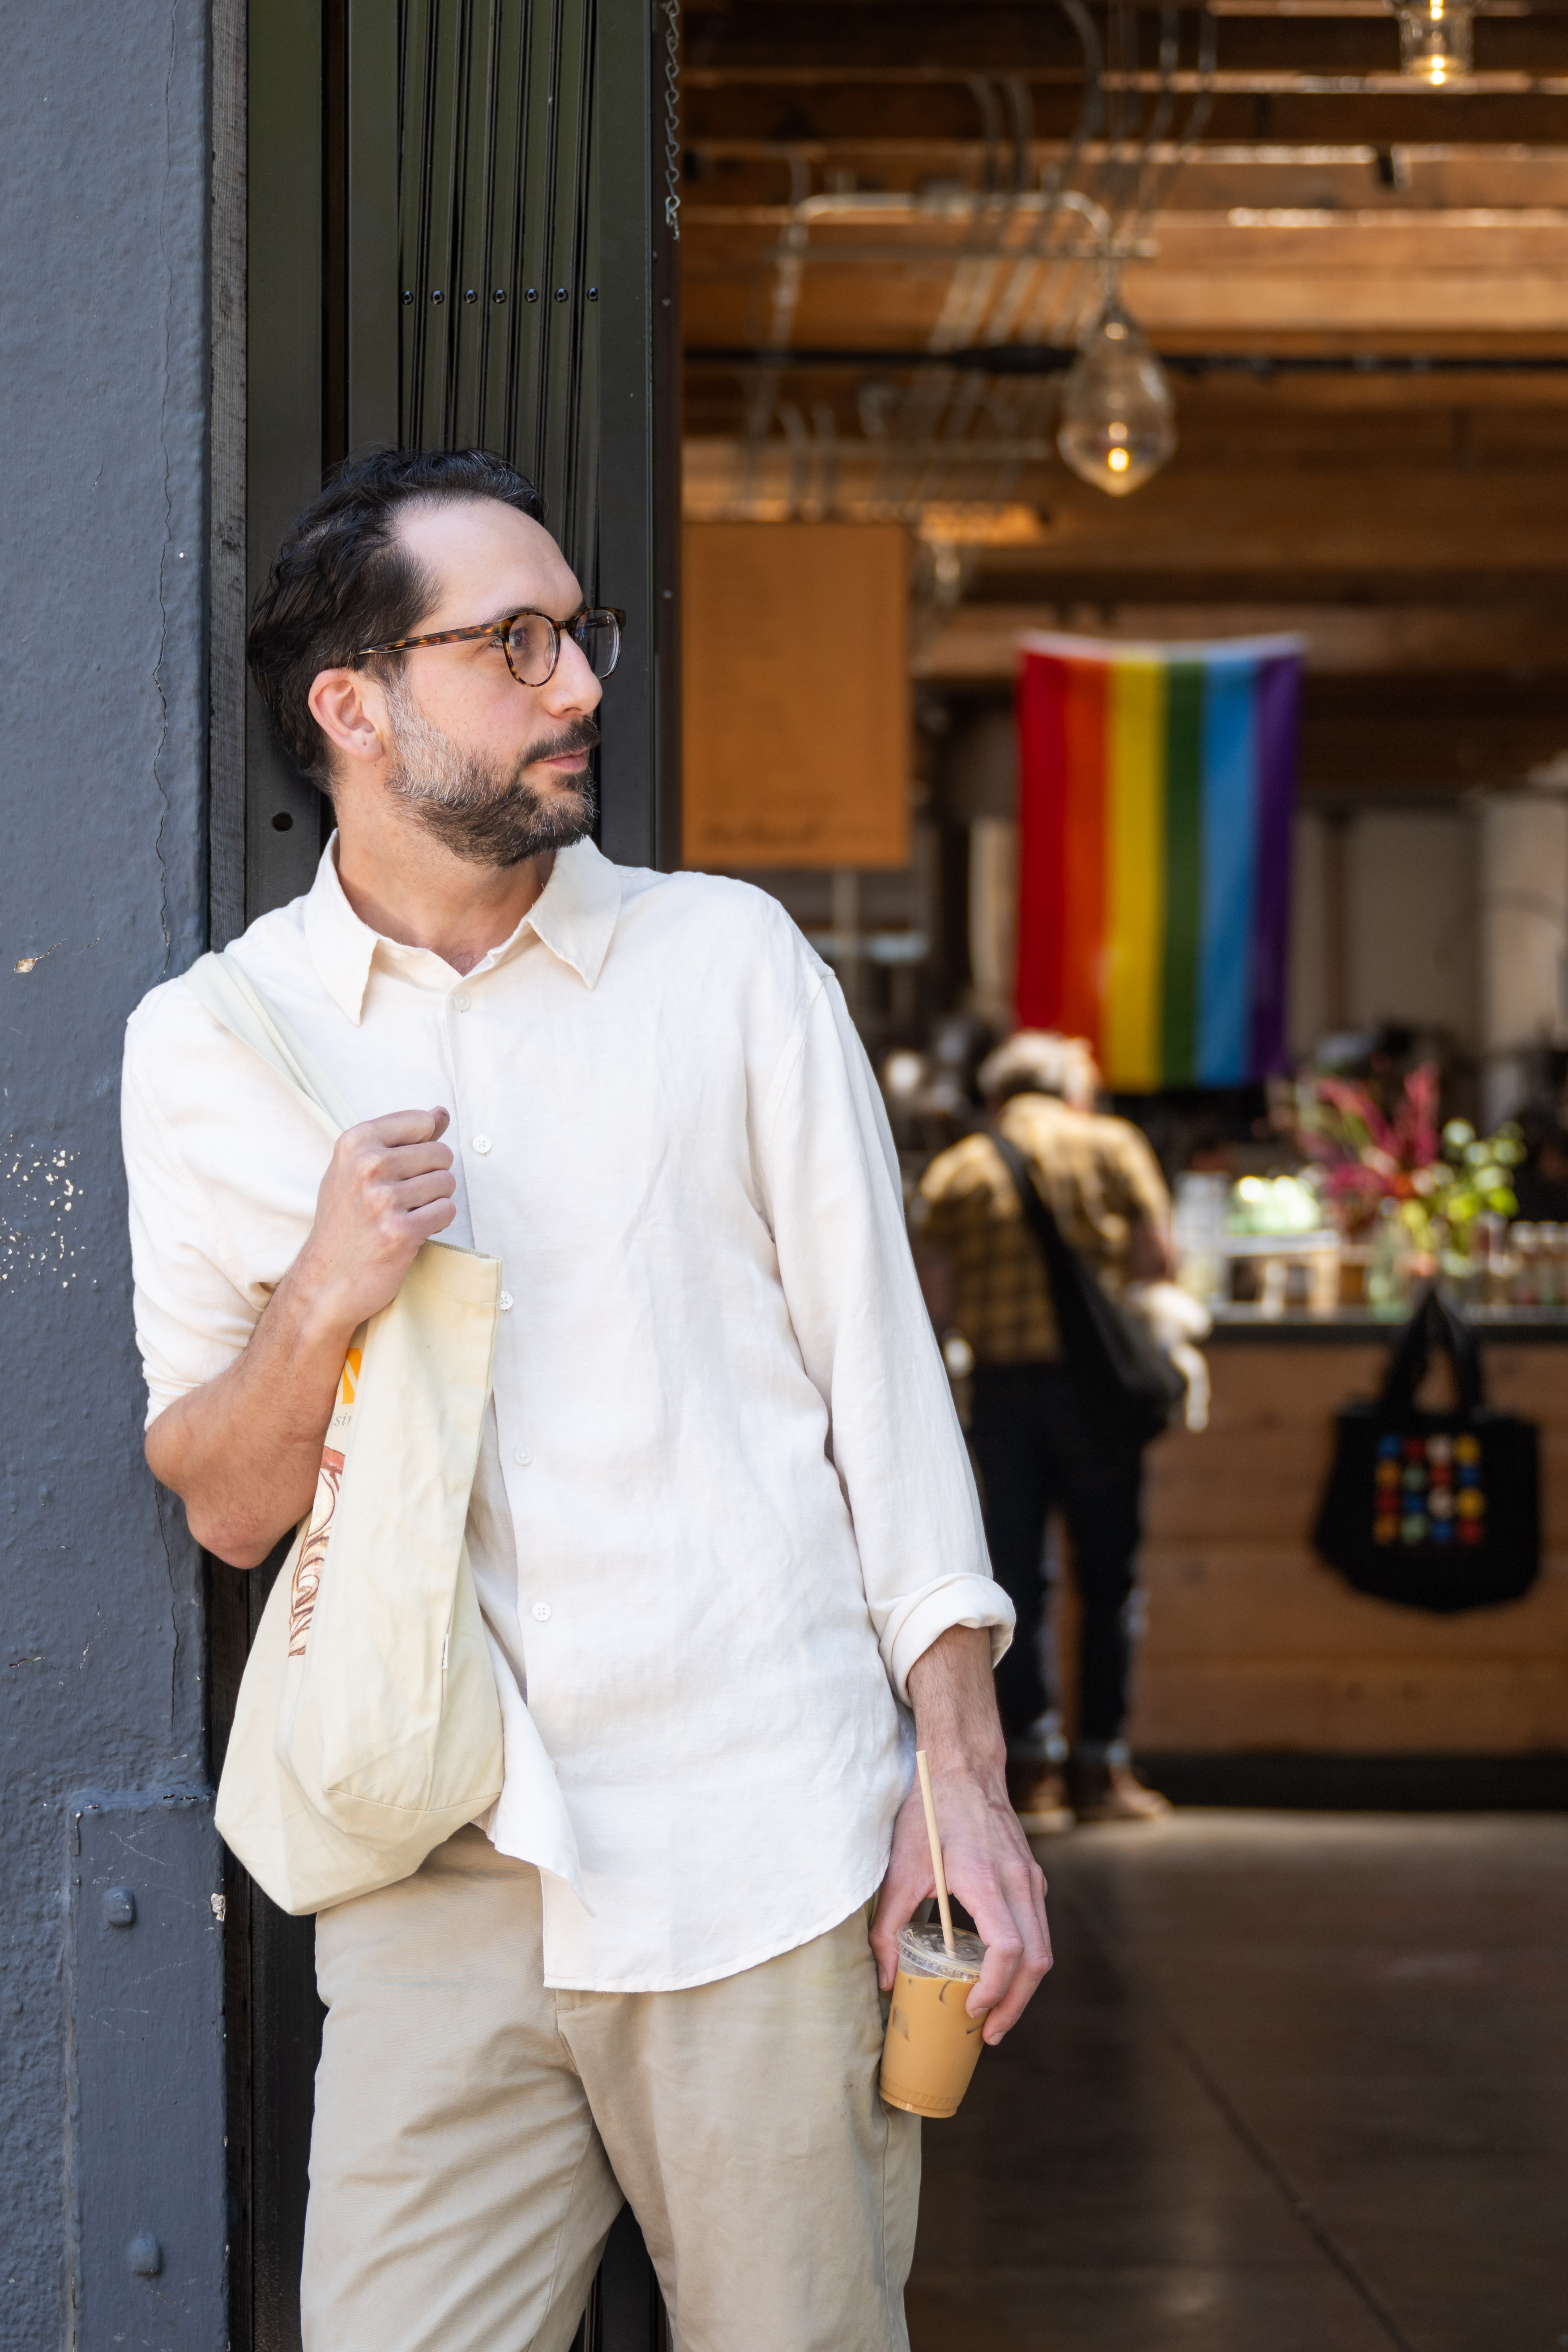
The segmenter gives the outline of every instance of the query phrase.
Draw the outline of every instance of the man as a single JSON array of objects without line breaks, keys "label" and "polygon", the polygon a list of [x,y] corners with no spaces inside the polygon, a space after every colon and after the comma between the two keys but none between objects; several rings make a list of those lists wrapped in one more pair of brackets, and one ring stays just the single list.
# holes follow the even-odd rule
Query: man
[{"label": "man", "polygon": [[[1121,1433],[1089,1423],[1061,1358],[1048,1278],[1008,1166],[985,1131],[967,1137],[932,1160],[920,1187],[915,1221],[925,1289],[938,1327],[960,1331],[974,1355],[971,1442],[981,1476],[993,1566],[1017,1608],[1017,1635],[997,1675],[1016,1804],[1028,1829],[1061,1826],[1068,1820],[1149,1820],[1169,1809],[1133,1776],[1122,1737],[1131,1667],[1142,1469],[1140,1448]],[[1129,1280],[1165,1280],[1172,1271],[1169,1197],[1149,1144],[1131,1123],[1094,1113],[1100,1081],[1087,1045],[1048,1034],[1021,1031],[988,1057],[977,1074],[991,1120],[1025,1157],[1064,1234],[1113,1290]],[[1059,1508],[1070,1532],[1081,1616],[1079,1740],[1070,1761],[1041,1651],[1047,1594],[1042,1559],[1047,1518]]]},{"label": "man", "polygon": [[308,895],[255,924],[229,952],[361,1118],[331,1152],[285,1088],[174,982],[152,992],[129,1024],[125,1096],[139,1333],[152,1396],[147,1457],[209,1549],[254,1567],[307,1510],[348,1340],[437,1234],[501,1256],[500,1339],[467,1538],[502,1699],[507,1780],[496,1807],[404,1882],[321,1916],[317,1974],[329,2011],[318,2079],[302,2299],[308,2352],[553,2352],[568,2344],[623,2191],[641,2220],[683,2352],[875,2352],[900,2347],[917,2194],[918,2128],[876,2095],[880,2011],[900,1929],[932,1889],[909,1734],[930,1750],[950,1879],[990,1948],[970,2007],[999,2042],[1050,1964],[1040,1880],[1009,1807],[990,1672],[1013,1613],[989,1576],[977,1504],[908,1253],[880,1100],[835,983],[773,900],[729,880],[616,869],[593,846],[590,758],[617,617],[590,612],[529,485],[494,457],[384,453],[348,467],[289,534],[253,614],[251,668],[290,756],[331,793],[338,827]]}]

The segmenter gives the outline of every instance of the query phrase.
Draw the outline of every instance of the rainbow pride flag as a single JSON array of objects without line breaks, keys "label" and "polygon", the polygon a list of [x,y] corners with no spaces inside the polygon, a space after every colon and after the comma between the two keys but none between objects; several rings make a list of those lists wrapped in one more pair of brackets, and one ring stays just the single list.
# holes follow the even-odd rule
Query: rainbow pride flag
[{"label": "rainbow pride flag", "polygon": [[1144,646],[1042,635],[1025,637],[1017,696],[1020,766],[1018,1022],[1090,1038],[1109,1084],[1121,1090],[1254,1082],[1283,1064],[1291,824],[1296,779],[1301,641],[1282,637],[1184,646]]}]

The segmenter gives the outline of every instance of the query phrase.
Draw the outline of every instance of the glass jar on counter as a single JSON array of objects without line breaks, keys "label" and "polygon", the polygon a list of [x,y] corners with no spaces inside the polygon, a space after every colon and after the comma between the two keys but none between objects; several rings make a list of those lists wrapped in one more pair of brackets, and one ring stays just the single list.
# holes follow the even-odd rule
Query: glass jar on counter
[{"label": "glass jar on counter", "polygon": [[1513,1284],[1519,1263],[1511,1248],[1507,1218],[1496,1212],[1486,1212],[1476,1220],[1470,1251],[1478,1271],[1476,1303],[1493,1308],[1506,1308],[1513,1303]]},{"label": "glass jar on counter", "polygon": [[1206,1305],[1226,1303],[1228,1270],[1225,1255],[1226,1214],[1230,1192],[1230,1179],[1224,1174],[1211,1171],[1186,1171],[1176,1178],[1172,1231],[1177,1265],[1177,1279],[1183,1288]]},{"label": "glass jar on counter", "polygon": [[1520,1220],[1510,1227],[1509,1235],[1510,1250],[1513,1265],[1510,1302],[1514,1307],[1530,1307],[1538,1304],[1538,1229],[1532,1222]]},{"label": "glass jar on counter", "polygon": [[1394,1202],[1385,1200],[1380,1207],[1365,1275],[1365,1299],[1374,1314],[1383,1319],[1398,1319],[1407,1311],[1411,1292],[1409,1235]]}]

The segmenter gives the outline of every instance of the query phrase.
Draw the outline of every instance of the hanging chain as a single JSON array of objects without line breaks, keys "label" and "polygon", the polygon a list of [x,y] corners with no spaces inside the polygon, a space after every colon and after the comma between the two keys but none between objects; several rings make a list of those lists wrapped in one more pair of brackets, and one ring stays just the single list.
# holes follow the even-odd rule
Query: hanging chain
[{"label": "hanging chain", "polygon": [[664,118],[666,192],[664,217],[674,241],[679,243],[681,165],[679,99],[679,0],[663,0],[662,12],[666,18]]}]

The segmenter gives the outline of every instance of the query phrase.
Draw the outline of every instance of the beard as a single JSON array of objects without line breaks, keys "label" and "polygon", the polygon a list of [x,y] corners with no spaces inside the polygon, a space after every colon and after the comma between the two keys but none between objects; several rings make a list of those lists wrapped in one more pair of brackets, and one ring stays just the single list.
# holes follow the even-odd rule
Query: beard
[{"label": "beard", "polygon": [[548,795],[526,782],[526,771],[540,761],[594,749],[601,737],[592,719],[581,718],[529,745],[509,766],[471,751],[429,723],[406,693],[392,694],[395,752],[386,785],[418,825],[455,856],[496,869],[510,867],[546,852],[566,847],[591,833],[597,807],[591,774],[563,781]]}]

